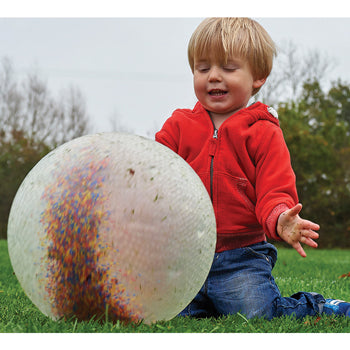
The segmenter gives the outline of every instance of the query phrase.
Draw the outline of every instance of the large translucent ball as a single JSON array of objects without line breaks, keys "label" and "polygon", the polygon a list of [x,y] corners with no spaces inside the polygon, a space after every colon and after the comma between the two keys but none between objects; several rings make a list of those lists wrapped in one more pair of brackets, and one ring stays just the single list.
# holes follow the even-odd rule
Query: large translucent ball
[{"label": "large translucent ball", "polygon": [[8,249],[15,274],[27,295],[40,310],[54,319],[76,317],[81,320],[103,317],[112,320],[138,321],[143,319],[146,323],[173,318],[192,300],[205,281],[212,263],[216,241],[216,227],[214,213],[207,191],[198,176],[183,159],[166,147],[154,141],[135,135],[111,133],[84,136],[71,141],[57,148],[42,159],[29,173],[18,190],[11,209],[8,226]]}]

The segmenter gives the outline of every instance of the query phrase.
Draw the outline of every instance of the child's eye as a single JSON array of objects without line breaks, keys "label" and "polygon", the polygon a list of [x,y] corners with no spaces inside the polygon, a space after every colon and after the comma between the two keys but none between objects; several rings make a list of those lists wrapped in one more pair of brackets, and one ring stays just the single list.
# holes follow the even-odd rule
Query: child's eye
[{"label": "child's eye", "polygon": [[236,70],[237,70],[237,66],[233,65],[224,65],[223,68],[224,70],[232,72]]},{"label": "child's eye", "polygon": [[196,69],[200,72],[206,72],[210,69],[209,66],[198,66]]}]

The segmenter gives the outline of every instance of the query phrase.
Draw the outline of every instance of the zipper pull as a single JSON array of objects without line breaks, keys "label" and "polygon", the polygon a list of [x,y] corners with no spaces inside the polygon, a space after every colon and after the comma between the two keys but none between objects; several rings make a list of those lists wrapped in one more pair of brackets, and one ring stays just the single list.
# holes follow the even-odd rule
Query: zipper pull
[{"label": "zipper pull", "polygon": [[209,155],[212,157],[214,157],[216,151],[217,143],[218,133],[218,129],[214,128],[214,133],[212,139],[210,140],[209,149]]}]

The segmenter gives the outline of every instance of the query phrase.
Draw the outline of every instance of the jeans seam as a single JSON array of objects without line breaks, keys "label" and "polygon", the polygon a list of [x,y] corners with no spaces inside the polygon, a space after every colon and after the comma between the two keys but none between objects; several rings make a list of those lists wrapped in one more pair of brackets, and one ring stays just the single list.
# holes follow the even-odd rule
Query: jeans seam
[{"label": "jeans seam", "polygon": [[208,280],[207,278],[204,284],[204,293],[207,297],[208,295]]},{"label": "jeans seam", "polygon": [[246,248],[250,253],[254,254],[254,255],[264,259],[264,260],[268,262],[271,266],[272,268],[272,264],[269,258],[270,257],[266,255],[255,251],[255,250],[249,247],[246,247]]}]

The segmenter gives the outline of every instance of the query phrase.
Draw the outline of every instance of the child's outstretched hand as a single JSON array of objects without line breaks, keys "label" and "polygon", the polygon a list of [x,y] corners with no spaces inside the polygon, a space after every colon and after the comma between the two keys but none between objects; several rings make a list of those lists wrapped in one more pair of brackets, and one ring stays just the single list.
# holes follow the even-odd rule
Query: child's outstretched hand
[{"label": "child's outstretched hand", "polygon": [[280,237],[294,248],[302,257],[306,257],[306,254],[300,243],[306,244],[314,248],[318,246],[314,239],[317,239],[320,235],[313,230],[319,230],[320,226],[310,221],[301,219],[299,215],[298,215],[303,207],[300,203],[292,208],[282,213],[279,217],[277,224],[277,232]]}]

